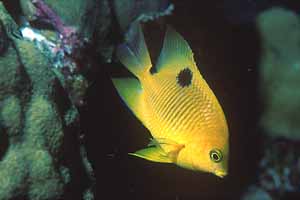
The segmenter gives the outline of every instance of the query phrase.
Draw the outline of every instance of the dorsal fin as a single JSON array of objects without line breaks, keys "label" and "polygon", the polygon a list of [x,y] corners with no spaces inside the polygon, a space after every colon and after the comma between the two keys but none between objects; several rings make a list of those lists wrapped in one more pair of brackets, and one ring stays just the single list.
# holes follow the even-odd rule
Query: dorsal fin
[{"label": "dorsal fin", "polygon": [[144,38],[140,24],[136,22],[132,24],[127,34],[125,43],[118,46],[117,51],[117,56],[121,63],[131,72],[137,77],[142,73],[146,71],[149,71],[152,65],[146,44]]},{"label": "dorsal fin", "polygon": [[172,71],[184,68],[191,65],[194,65],[193,53],[187,42],[183,39],[183,37],[172,28],[168,25],[163,44],[163,47],[157,62],[156,67],[157,72],[159,72],[163,70],[170,70]]}]

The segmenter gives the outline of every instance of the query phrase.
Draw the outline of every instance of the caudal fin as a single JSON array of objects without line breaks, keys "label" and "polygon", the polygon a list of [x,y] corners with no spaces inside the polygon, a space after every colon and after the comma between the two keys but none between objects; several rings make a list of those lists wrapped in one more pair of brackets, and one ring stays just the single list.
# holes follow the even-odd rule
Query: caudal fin
[{"label": "caudal fin", "polygon": [[145,43],[144,37],[141,29],[141,25],[138,23],[136,23],[132,25],[129,35],[129,37],[125,43],[118,46],[117,51],[117,56],[121,63],[132,73],[137,77],[138,77],[144,72],[145,72],[149,71],[152,65],[151,62],[147,47]]}]

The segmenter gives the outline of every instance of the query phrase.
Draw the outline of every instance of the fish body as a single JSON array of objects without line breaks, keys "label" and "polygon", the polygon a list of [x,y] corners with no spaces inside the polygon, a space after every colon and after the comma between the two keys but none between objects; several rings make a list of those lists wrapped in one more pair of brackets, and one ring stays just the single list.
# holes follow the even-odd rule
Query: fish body
[{"label": "fish body", "polygon": [[157,162],[172,163],[188,169],[213,173],[221,177],[225,176],[227,172],[228,148],[228,130],[226,120],[220,104],[212,91],[201,75],[194,61],[192,52],[187,42],[175,31],[172,28],[168,27],[165,37],[163,48],[156,65],[156,73],[150,73],[152,66],[150,58],[140,26],[137,26],[137,33],[136,37],[119,47],[117,53],[120,61],[134,74],[136,78],[114,78],[113,82],[120,95],[139,120],[148,128],[153,138],[147,148],[138,151],[130,154],[146,159]]}]

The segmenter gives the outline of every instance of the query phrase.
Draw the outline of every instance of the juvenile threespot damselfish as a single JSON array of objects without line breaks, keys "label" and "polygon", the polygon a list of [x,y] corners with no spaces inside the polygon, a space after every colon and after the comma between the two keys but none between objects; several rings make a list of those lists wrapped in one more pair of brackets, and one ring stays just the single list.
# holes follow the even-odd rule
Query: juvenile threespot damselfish
[{"label": "juvenile threespot damselfish", "polygon": [[225,117],[221,107],[216,97],[200,73],[193,58],[193,54],[187,42],[175,31],[172,28],[168,27],[166,32],[162,50],[155,67],[155,73],[149,72],[152,67],[151,61],[140,25],[138,25],[135,37],[120,45],[117,50],[117,56],[122,64],[136,77],[134,78],[113,78],[113,84],[124,101],[135,115],[151,133],[152,139],[147,147],[130,154],[139,157],[156,162],[169,163],[173,163],[184,168],[193,170],[213,173],[219,177],[223,177],[227,174],[229,143],[228,129]]}]

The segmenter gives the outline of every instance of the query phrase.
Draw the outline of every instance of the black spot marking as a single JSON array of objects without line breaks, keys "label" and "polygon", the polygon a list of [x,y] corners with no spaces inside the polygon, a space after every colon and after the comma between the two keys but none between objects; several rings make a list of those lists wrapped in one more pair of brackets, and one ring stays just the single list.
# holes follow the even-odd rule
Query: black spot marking
[{"label": "black spot marking", "polygon": [[150,69],[150,73],[153,74],[157,73],[157,71],[155,67],[151,67]]},{"label": "black spot marking", "polygon": [[186,87],[190,85],[191,84],[193,75],[191,70],[187,67],[188,68],[185,68],[178,73],[177,78],[177,83],[182,87]]}]

